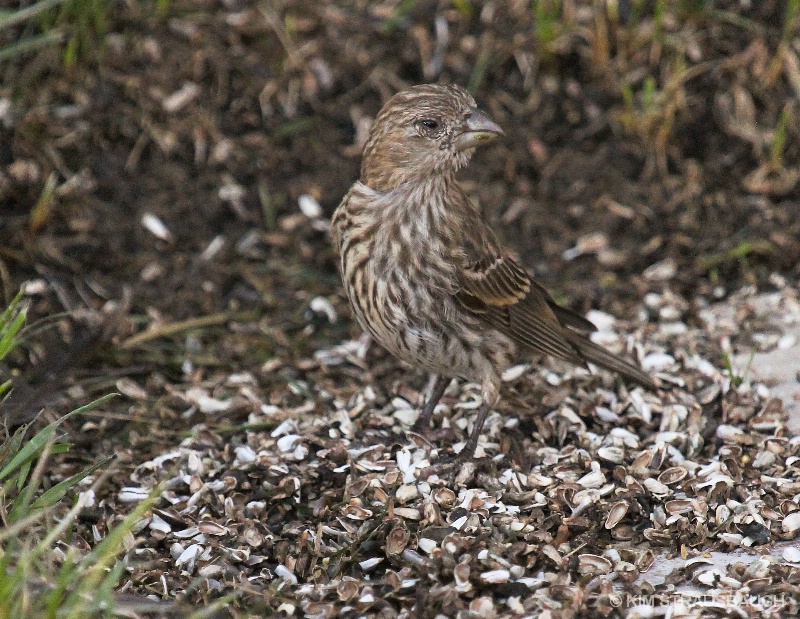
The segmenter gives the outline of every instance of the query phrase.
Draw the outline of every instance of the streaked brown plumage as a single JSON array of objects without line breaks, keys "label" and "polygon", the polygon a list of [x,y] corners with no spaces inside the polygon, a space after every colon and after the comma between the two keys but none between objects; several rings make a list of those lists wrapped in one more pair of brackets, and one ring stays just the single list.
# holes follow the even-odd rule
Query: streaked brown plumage
[{"label": "streaked brown plumage", "polygon": [[461,458],[472,458],[487,414],[498,398],[502,373],[519,353],[538,352],[578,364],[595,363],[649,388],[656,388],[649,375],[590,341],[586,334],[596,329],[590,321],[556,303],[500,245],[454,177],[457,170],[467,164],[476,146],[504,134],[500,128],[478,109],[472,97],[459,86],[420,85],[398,93],[388,101],[377,116],[364,149],[360,178],[351,188],[332,217],[333,242],[340,255],[344,288],[360,325],[398,358],[436,374],[433,390],[414,428],[424,428],[451,377],[461,377],[481,384],[483,401]]}]

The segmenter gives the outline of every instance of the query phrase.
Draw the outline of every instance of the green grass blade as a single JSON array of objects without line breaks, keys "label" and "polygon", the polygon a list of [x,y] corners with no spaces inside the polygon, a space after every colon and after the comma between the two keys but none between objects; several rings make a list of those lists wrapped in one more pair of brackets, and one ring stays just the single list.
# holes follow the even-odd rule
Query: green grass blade
[{"label": "green grass blade", "polygon": [[74,562],[75,554],[74,549],[70,549],[67,553],[64,561],[61,566],[55,579],[55,587],[47,595],[45,615],[48,619],[56,619],[59,608],[63,607],[63,599],[70,583],[75,579],[71,577],[75,571],[75,566]]},{"label": "green grass blade", "polygon": [[4,311],[0,315],[0,361],[18,344],[18,335],[24,324],[26,317],[26,310],[19,308],[22,292],[21,290]]},{"label": "green grass blade", "polygon": [[86,405],[74,410],[48,425],[31,438],[16,454],[12,459],[0,472],[0,482],[29,460],[33,459],[44,447],[50,439],[52,435],[60,424],[67,419],[98,407],[117,395],[118,394],[108,394]]},{"label": "green grass blade", "polygon": [[22,298],[24,291],[20,290],[4,310],[0,314],[0,328],[3,328],[4,323],[8,322],[9,318],[13,313],[15,309],[19,304]]},{"label": "green grass blade", "polygon": [[23,425],[18,428],[13,435],[0,446],[0,466],[4,466],[19,450],[25,437],[27,431],[28,425]]},{"label": "green grass blade", "polygon": [[104,459],[94,464],[88,468],[58,483],[43,493],[31,506],[33,510],[50,507],[54,505],[60,501],[69,489],[75,486],[89,475],[113,460],[113,456]]},{"label": "green grass blade", "polygon": [[21,40],[14,44],[0,50],[0,62],[6,60],[17,57],[27,52],[54,44],[60,43],[64,38],[63,33],[56,31]]},{"label": "green grass blade", "polygon": [[15,455],[12,459],[0,472],[0,482],[27,464],[40,453],[50,439],[54,431],[61,422],[61,420],[57,420],[41,430],[28,441]]},{"label": "green grass blade", "polygon": [[44,12],[65,2],[67,0],[42,0],[22,9],[13,11],[7,10],[0,12],[0,29],[16,25],[24,22]]}]

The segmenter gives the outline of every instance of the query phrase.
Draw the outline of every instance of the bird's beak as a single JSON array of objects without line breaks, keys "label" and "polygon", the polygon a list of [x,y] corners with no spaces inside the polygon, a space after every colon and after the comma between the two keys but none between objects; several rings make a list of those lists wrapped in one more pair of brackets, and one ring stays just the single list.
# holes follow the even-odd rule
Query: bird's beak
[{"label": "bird's beak", "polygon": [[504,134],[503,130],[483,112],[479,110],[475,110],[463,123],[455,140],[455,145],[456,151],[460,151],[493,141]]}]

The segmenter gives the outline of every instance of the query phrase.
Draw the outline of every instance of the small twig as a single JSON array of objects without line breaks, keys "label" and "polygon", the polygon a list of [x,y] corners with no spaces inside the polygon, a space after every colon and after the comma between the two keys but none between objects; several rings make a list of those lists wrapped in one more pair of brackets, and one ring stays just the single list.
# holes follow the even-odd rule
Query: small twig
[{"label": "small twig", "polygon": [[154,327],[131,337],[121,343],[121,347],[127,349],[132,348],[143,343],[162,337],[170,336],[185,331],[222,324],[234,317],[226,311],[214,314],[198,317]]}]

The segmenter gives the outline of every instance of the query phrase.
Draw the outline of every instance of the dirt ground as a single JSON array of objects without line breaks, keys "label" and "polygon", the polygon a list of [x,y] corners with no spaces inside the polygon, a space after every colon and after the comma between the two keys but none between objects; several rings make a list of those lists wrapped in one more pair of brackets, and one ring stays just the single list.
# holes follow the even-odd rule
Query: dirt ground
[{"label": "dirt ground", "polygon": [[[575,493],[597,459],[595,438],[621,425],[643,440],[624,455],[626,467],[649,448],[650,470],[665,472],[670,460],[652,438],[676,405],[690,411],[672,430],[687,430],[697,406],[705,421],[678,451],[700,462],[756,457],[766,438],[740,444],[732,457],[723,425],[762,429],[755,421],[776,412],[761,391],[732,389],[728,353],[766,344],[762,336],[778,329],[748,303],[749,295],[772,292],[794,300],[800,271],[800,41],[779,0],[666,3],[617,3],[615,11],[599,3],[320,1],[177,0],[159,17],[148,3],[112,3],[105,32],[92,55],[67,68],[55,48],[0,65],[0,287],[7,302],[26,281],[30,308],[26,344],[5,369],[15,371],[15,392],[3,407],[8,426],[27,422],[43,408],[48,419],[113,390],[123,393],[110,406],[68,426],[75,447],[53,473],[52,484],[102,455],[117,455],[109,484],[77,534],[86,546],[135,500],[136,492],[168,477],[174,482],[132,562],[123,592],[195,606],[235,590],[230,617],[270,612],[315,616],[506,615],[627,616],[607,600],[610,590],[629,581],[595,559],[614,538],[607,519],[614,504],[627,500],[630,554],[607,560],[646,569],[648,544],[690,556],[731,543],[747,523],[689,525],[676,536],[650,518],[652,489],[617,494],[581,513],[569,497],[530,478],[553,450],[583,472],[566,480]],[[507,138],[477,155],[461,179],[499,234],[555,296],[578,311],[611,313],[630,352],[669,354],[678,365],[664,369],[690,396],[633,395],[606,375],[594,377],[550,363],[511,379],[492,436],[510,436],[490,453],[506,456],[490,473],[467,471],[456,481],[410,482],[405,455],[418,464],[427,444],[408,452],[404,411],[417,405],[427,377],[397,363],[374,345],[364,354],[342,293],[326,221],[358,174],[360,146],[380,104],[404,86],[430,80],[468,85],[481,106],[506,130]],[[466,425],[474,392],[448,390],[448,404]],[[712,331],[707,313],[728,300],[738,313]],[[796,587],[800,576],[787,568],[761,577]],[[604,462],[604,474],[622,489],[627,477]],[[547,421],[567,400],[573,421]],[[785,449],[780,458],[790,458],[798,447],[773,427]],[[592,419],[595,406],[613,412],[617,419]],[[786,516],[794,510],[775,499],[767,507]],[[689,361],[697,357],[717,369],[705,374]],[[662,330],[679,321],[692,337]],[[536,607],[525,601],[530,591],[540,592]],[[462,516],[460,541],[449,539]],[[585,592],[570,603],[571,588]]]}]

